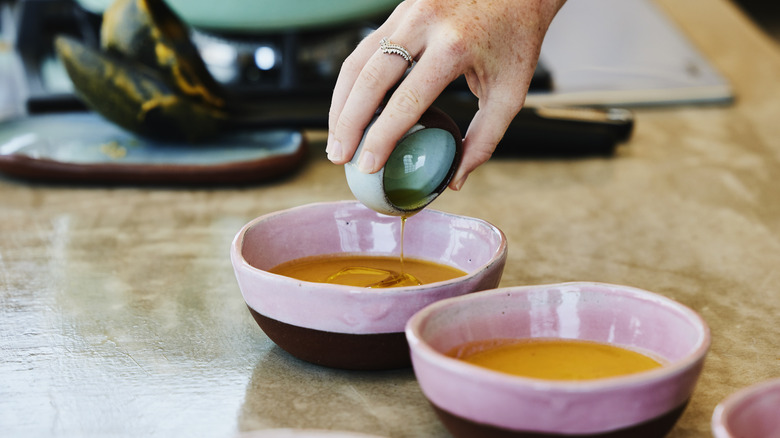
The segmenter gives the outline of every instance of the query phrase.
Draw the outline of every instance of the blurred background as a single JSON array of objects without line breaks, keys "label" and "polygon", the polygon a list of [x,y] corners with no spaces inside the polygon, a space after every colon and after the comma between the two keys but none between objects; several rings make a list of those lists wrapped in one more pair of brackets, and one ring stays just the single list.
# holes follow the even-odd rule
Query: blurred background
[{"label": "blurred background", "polygon": [[[734,97],[727,77],[722,77],[651,0],[580,0],[567,3],[549,30],[526,106],[567,105],[617,107],[648,105],[730,103]],[[192,39],[212,76],[233,95],[251,102],[280,102],[322,114],[320,125],[325,118],[330,95],[341,64],[357,43],[383,21],[399,0],[343,0],[336,2],[301,0],[296,2],[239,0],[222,1],[217,8],[213,3],[189,0],[167,0],[168,4],[191,26]],[[84,110],[84,104],[76,97],[69,78],[53,49],[52,40],[58,34],[68,34],[97,49],[102,13],[112,0],[0,0],[0,121],[19,115]],[[780,44],[780,3],[761,0],[734,0],[741,9]],[[458,109],[444,108],[457,120],[468,121],[476,104],[462,79],[451,84],[451,95],[467,96],[462,116]],[[523,130],[509,128],[508,136]]]},{"label": "blurred background", "polygon": [[[321,98],[329,95],[341,62],[361,38],[383,20],[398,0],[380,0],[369,2],[346,0],[330,4],[330,8],[324,8],[315,2],[293,8],[283,2],[248,3],[244,1],[221,2],[218,9],[210,2],[169,0],[169,4],[196,28],[193,39],[213,76],[234,91],[250,99],[257,96],[270,97],[281,94],[285,96],[304,94],[312,98]],[[57,62],[51,43],[53,36],[63,33],[76,36],[91,45],[97,46],[101,12],[111,2],[107,0],[0,0],[0,54],[16,53],[21,61],[21,82],[11,87],[8,70],[17,69],[8,58],[0,60],[0,74],[6,86],[0,86],[0,117],[18,111],[36,112],[79,108],[80,104],[72,95],[67,76]],[[761,0],[734,0],[757,24],[780,43],[780,3]],[[535,90],[546,91],[553,85],[543,64],[532,86]],[[573,3],[564,8],[574,8]]]},{"label": "blurred background", "polygon": [[736,2],[762,29],[780,43],[780,3],[776,2],[761,0],[736,0]]}]

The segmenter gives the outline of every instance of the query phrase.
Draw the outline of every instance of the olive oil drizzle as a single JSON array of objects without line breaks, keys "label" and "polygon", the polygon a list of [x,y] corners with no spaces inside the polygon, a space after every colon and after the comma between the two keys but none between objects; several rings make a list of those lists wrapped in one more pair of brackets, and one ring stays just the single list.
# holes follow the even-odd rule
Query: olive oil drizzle
[{"label": "olive oil drizzle", "polygon": [[409,216],[403,215],[401,217],[401,221],[400,244],[400,261],[402,272],[404,271],[404,245],[405,227],[407,220]]},{"label": "olive oil drizzle", "polygon": [[344,268],[326,278],[326,283],[339,283],[339,279],[344,276],[351,275],[371,275],[382,279],[367,286],[369,288],[387,288],[392,287],[415,286],[423,284],[420,280],[410,273],[405,272],[404,263],[404,241],[405,227],[408,216],[404,215],[401,219],[400,246],[400,264],[401,268],[400,272],[394,270],[390,270],[361,266],[352,266]]}]

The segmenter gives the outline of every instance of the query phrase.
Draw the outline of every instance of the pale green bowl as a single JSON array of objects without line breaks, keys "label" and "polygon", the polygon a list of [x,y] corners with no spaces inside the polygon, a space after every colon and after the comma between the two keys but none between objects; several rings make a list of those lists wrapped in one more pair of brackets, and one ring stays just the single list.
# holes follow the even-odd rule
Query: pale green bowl
[{"label": "pale green bowl", "polygon": [[[462,149],[462,140],[460,132],[454,121],[443,112],[435,108],[430,108],[421,118],[398,142],[384,167],[374,174],[366,174],[358,171],[357,160],[364,146],[365,134],[351,161],[344,166],[348,184],[353,194],[360,202],[379,213],[397,216],[410,216],[423,209],[440,195],[446,188],[459,165]],[[367,133],[376,119],[376,115],[365,131]]]}]

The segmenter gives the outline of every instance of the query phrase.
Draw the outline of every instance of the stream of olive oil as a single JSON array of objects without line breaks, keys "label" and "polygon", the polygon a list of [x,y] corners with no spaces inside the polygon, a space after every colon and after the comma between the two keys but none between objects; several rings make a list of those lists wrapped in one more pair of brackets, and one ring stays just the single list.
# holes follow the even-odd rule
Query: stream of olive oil
[{"label": "stream of olive oil", "polygon": [[466,273],[456,268],[446,265],[404,256],[404,237],[406,218],[402,216],[400,242],[400,257],[376,256],[361,254],[329,254],[296,259],[281,264],[269,270],[270,272],[306,281],[339,284],[371,288],[383,288],[413,286],[447,280],[465,275]]}]

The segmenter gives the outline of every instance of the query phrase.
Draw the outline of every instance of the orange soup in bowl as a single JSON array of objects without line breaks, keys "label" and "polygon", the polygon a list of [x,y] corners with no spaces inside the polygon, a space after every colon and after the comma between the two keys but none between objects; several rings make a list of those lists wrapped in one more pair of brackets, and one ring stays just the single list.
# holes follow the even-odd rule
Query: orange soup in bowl
[{"label": "orange soup in bowl", "polygon": [[349,254],[329,254],[295,259],[281,264],[269,270],[269,272],[305,281],[371,288],[381,288],[414,286],[433,283],[448,280],[467,275],[464,271],[447,265],[414,258],[403,258],[388,256],[354,255]]},{"label": "orange soup in bowl", "polygon": [[589,380],[631,374],[661,367],[662,363],[648,355],[629,349],[605,343],[569,339],[532,338],[528,339],[495,339],[471,342],[459,346],[451,350],[448,355],[476,365],[497,371],[526,377],[555,380]]}]

